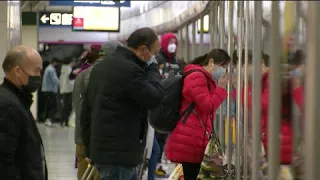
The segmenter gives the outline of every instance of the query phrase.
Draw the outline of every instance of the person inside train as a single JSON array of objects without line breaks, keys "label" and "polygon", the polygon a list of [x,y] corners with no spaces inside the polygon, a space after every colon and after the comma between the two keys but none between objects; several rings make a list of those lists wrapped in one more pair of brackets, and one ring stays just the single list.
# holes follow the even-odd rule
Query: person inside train
[{"label": "person inside train", "polygon": [[57,109],[57,97],[59,89],[59,79],[56,70],[55,65],[60,61],[56,58],[54,58],[50,61],[50,65],[47,66],[44,72],[41,90],[46,98],[46,100],[44,112],[44,119],[46,120],[45,125],[50,126],[52,125],[52,122],[55,118],[56,113]]},{"label": "person inside train", "polygon": [[291,55],[290,57],[289,55],[288,62],[290,66],[291,64],[292,75],[295,76],[302,76],[304,70],[304,66],[305,56],[302,50],[298,50],[292,54]]},{"label": "person inside train", "polygon": [[[287,78],[282,80],[282,93],[281,97],[282,97],[281,103],[282,103],[281,115],[282,121],[281,120],[280,137],[281,141],[280,148],[280,163],[283,165],[291,164],[292,158],[292,127],[291,123],[292,117],[292,101],[293,97],[292,90],[292,85],[291,80]],[[266,153],[268,148],[268,127],[267,129],[268,121],[268,113],[269,91],[269,70],[268,66],[269,64],[267,56],[262,52],[261,63],[262,81],[261,104],[261,134],[262,142]],[[248,57],[249,65],[248,63],[249,84],[251,84],[252,76],[252,67],[253,57],[252,52],[253,51],[249,50]],[[253,106],[252,101],[252,87],[253,86],[249,85],[248,90],[248,108],[250,112]],[[243,95],[244,86],[241,91],[242,106],[243,104],[243,99],[244,93]],[[235,88],[237,88],[236,81],[231,82]],[[244,53],[242,53],[242,66],[244,63]],[[236,97],[236,90],[232,94],[234,100]]]},{"label": "person inside train", "polygon": [[[98,59],[92,66],[85,70],[77,76],[75,80],[75,84],[72,96],[73,96],[73,106],[75,109],[75,113],[76,117],[75,120],[75,135],[76,153],[77,165],[78,169],[77,176],[79,180],[81,179],[87,167],[88,163],[89,160],[90,163],[90,159],[86,159],[84,147],[83,142],[81,135],[80,118],[82,110],[82,105],[90,76],[90,74],[94,66],[95,66],[103,60],[104,59]],[[113,54],[118,46],[122,46],[123,48],[123,44],[117,41],[111,41],[104,44],[103,43],[101,54],[100,52],[101,57],[105,57],[104,56]],[[94,180],[98,180],[99,179],[99,175],[97,171],[95,171],[93,175],[94,179]]]},{"label": "person inside train", "polygon": [[174,74],[174,75],[178,73],[179,71],[178,61],[176,55],[178,43],[176,35],[172,33],[166,33],[161,36],[161,48],[159,53],[156,57],[160,67],[160,71],[161,71],[163,76],[166,78],[168,77],[170,73]]},{"label": "person inside train", "polygon": [[183,167],[184,179],[187,180],[195,180],[199,172],[201,163],[203,159],[206,146],[210,137],[207,135],[211,133],[214,119],[214,115],[217,109],[227,97],[226,85],[229,79],[229,75],[224,75],[220,77],[218,81],[214,81],[212,77],[216,72],[221,71],[226,72],[226,66],[230,63],[231,59],[227,52],[221,49],[214,49],[207,54],[198,57],[185,67],[184,73],[185,73],[191,70],[199,70],[198,72],[194,72],[185,77],[182,93],[182,104],[181,111],[186,109],[193,101],[196,104],[194,113],[190,114],[185,123],[179,122],[173,131],[168,137],[165,149],[166,157],[173,162],[181,163]]},{"label": "person inside train", "polygon": [[127,47],[118,47],[112,56],[108,56],[96,66],[92,70],[87,91],[84,98],[80,120],[82,139],[84,142],[86,156],[92,160],[99,172],[101,180],[111,179],[124,180],[133,180],[137,179],[136,167],[143,162],[143,156],[146,143],[146,137],[148,125],[148,110],[155,108],[160,104],[163,98],[163,88],[161,84],[161,78],[157,62],[154,57],[160,51],[160,43],[158,39],[158,35],[150,28],[145,27],[134,31],[129,37],[127,41]]},{"label": "person inside train", "polygon": [[302,50],[298,50],[293,54],[292,58],[289,58],[289,64],[291,64],[293,66],[291,76],[292,74],[293,82],[293,95],[295,103],[297,104],[300,110],[303,110],[304,99],[303,88],[304,85],[303,80],[304,75],[305,77],[305,72],[304,68],[305,58],[306,58]]}]

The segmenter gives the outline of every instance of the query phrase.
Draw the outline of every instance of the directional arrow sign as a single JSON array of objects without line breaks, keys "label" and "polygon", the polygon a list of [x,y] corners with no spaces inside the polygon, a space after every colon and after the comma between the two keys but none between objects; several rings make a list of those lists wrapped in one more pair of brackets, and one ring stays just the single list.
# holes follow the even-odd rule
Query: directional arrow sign
[{"label": "directional arrow sign", "polygon": [[44,14],[40,19],[43,24],[46,24],[47,22],[50,18],[46,16],[48,15]]},{"label": "directional arrow sign", "polygon": [[61,27],[67,27],[72,25],[73,15],[71,12],[39,12],[39,16],[38,23],[39,26],[44,26]]},{"label": "directional arrow sign", "polygon": [[53,25],[61,25],[61,13],[51,13],[50,16],[50,24]]}]

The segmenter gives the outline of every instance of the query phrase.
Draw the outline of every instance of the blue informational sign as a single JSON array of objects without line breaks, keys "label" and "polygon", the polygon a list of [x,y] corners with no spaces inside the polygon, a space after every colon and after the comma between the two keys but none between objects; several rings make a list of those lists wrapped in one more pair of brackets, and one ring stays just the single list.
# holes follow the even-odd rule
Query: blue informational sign
[{"label": "blue informational sign", "polygon": [[72,25],[73,18],[73,14],[71,13],[52,12],[51,12],[39,12],[39,16],[38,23],[39,26],[64,27],[71,27]]},{"label": "blue informational sign", "polygon": [[92,0],[94,1],[86,0],[50,0],[49,3],[50,6],[99,6],[116,7],[130,7],[130,4],[131,6],[130,0],[121,0],[123,1],[117,0],[110,1],[104,0]]}]

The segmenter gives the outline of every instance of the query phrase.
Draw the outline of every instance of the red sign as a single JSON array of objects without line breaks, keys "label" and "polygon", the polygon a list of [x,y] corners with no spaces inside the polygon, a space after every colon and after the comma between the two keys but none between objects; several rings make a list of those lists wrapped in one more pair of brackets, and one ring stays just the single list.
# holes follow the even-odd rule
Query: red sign
[{"label": "red sign", "polygon": [[73,26],[76,27],[83,27],[83,22],[84,18],[73,18]]}]

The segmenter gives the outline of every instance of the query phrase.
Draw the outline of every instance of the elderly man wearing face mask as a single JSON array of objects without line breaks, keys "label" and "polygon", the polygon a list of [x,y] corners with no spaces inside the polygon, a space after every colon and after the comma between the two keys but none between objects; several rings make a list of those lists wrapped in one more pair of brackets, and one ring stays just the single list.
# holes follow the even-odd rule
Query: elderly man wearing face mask
[{"label": "elderly man wearing face mask", "polygon": [[41,78],[40,73],[42,69],[42,59],[38,52],[34,49],[23,46],[17,46],[8,52],[3,62],[2,67],[5,73],[5,77],[3,82],[0,87],[0,169],[1,179],[6,180],[10,180],[14,179],[21,180],[48,180],[44,149],[40,134],[37,127],[35,119],[30,111],[30,107],[33,101],[32,98],[32,94],[41,86]]}]

